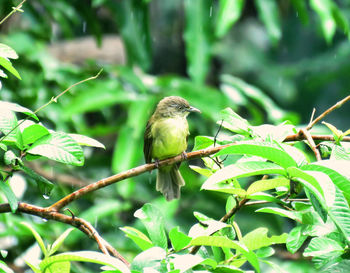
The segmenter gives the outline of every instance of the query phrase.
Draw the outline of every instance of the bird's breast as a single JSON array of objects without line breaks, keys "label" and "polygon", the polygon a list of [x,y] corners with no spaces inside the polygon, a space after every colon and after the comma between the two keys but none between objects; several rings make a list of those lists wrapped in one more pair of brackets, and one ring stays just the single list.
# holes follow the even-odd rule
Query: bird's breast
[{"label": "bird's breast", "polygon": [[152,158],[156,158],[160,160],[177,155],[185,151],[187,147],[187,137],[189,133],[188,128],[188,124],[186,118],[180,117],[174,118],[164,118],[159,120],[154,123],[151,130],[151,134],[153,139],[152,148]]}]

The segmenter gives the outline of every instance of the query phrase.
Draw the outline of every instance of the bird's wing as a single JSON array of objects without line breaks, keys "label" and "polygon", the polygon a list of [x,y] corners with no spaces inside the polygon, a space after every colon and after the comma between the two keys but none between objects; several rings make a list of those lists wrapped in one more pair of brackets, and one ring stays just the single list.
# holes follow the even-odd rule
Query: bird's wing
[{"label": "bird's wing", "polygon": [[144,156],[146,163],[151,163],[152,159],[152,147],[153,139],[151,135],[151,125],[149,121],[146,126],[146,127],[144,135],[144,146],[143,150],[144,152]]}]

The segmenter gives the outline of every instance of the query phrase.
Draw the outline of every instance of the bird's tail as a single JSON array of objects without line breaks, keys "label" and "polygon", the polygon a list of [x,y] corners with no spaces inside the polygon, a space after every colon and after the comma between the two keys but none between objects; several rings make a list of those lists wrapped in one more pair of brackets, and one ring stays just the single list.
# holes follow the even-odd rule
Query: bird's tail
[{"label": "bird's tail", "polygon": [[175,164],[174,166],[173,164],[169,170],[169,165],[165,168],[160,168],[158,169],[156,186],[157,191],[160,191],[165,197],[167,201],[171,201],[171,200],[180,198],[180,188],[185,185],[185,182],[180,173],[179,170],[178,166]]}]

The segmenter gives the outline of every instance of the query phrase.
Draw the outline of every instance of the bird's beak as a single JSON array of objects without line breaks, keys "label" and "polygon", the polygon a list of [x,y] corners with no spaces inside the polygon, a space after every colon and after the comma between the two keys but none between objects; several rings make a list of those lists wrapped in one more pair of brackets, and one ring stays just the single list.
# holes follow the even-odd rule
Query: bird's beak
[{"label": "bird's beak", "polygon": [[186,111],[191,112],[196,112],[200,113],[202,112],[198,109],[192,106],[190,106],[190,108]]}]

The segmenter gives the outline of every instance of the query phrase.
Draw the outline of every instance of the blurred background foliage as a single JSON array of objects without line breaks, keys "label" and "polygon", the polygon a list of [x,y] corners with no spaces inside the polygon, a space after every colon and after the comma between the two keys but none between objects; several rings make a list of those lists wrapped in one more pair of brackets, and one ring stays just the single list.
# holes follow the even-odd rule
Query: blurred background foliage
[{"label": "blurred background foliage", "polygon": [[[17,13],[1,25],[1,41],[14,49],[20,57],[12,63],[23,77],[21,81],[12,76],[2,81],[0,99],[17,103],[34,110],[74,83],[96,74],[100,68],[105,69],[100,77],[75,88],[39,114],[41,121],[54,130],[83,134],[97,139],[106,145],[106,151],[85,148],[86,164],[80,169],[44,161],[31,167],[52,180],[57,186],[49,199],[43,198],[28,180],[22,184],[27,187],[21,200],[43,206],[48,205],[81,186],[143,163],[143,134],[145,125],[157,102],[164,96],[177,95],[185,98],[202,111],[202,115],[192,115],[189,119],[191,134],[189,148],[193,147],[193,140],[196,135],[215,135],[218,128],[219,111],[229,106],[255,125],[266,123],[277,124],[285,120],[301,126],[309,121],[313,107],[320,113],[349,93],[350,79],[350,53],[349,32],[350,0],[291,0],[287,1],[267,0],[246,1],[242,0],[199,1],[187,0],[180,1],[142,0],[62,0],[58,1],[28,0],[23,7],[24,13]],[[183,188],[181,200],[168,203],[154,188],[155,174],[145,174],[94,193],[70,205],[70,209],[95,225],[105,239],[110,242],[121,252],[134,256],[138,250],[118,229],[128,224],[143,229],[133,216],[134,211],[148,201],[158,205],[164,212],[168,228],[178,225],[185,233],[194,222],[193,211],[200,211],[218,219],[224,214],[224,200],[213,192],[198,192],[203,178],[198,176],[184,163],[180,168],[188,184]],[[247,208],[236,218],[244,234],[262,224],[279,234],[290,227],[285,220],[252,214],[253,208]],[[24,253],[33,242],[25,230],[8,228],[0,225],[0,236],[7,239],[10,258],[14,259]],[[46,223],[34,218],[37,229],[46,235],[47,240],[55,238],[67,227],[59,223]],[[66,241],[66,247],[70,250],[90,249],[92,243],[76,230]],[[350,107],[343,107],[328,117],[327,121],[346,131]],[[19,1],[0,1],[0,17],[4,18]],[[2,214],[0,220],[8,226],[13,227],[23,218],[18,215]],[[299,265],[308,268],[308,262]],[[22,177],[15,176],[14,183]],[[285,266],[292,266],[288,260]]]}]

